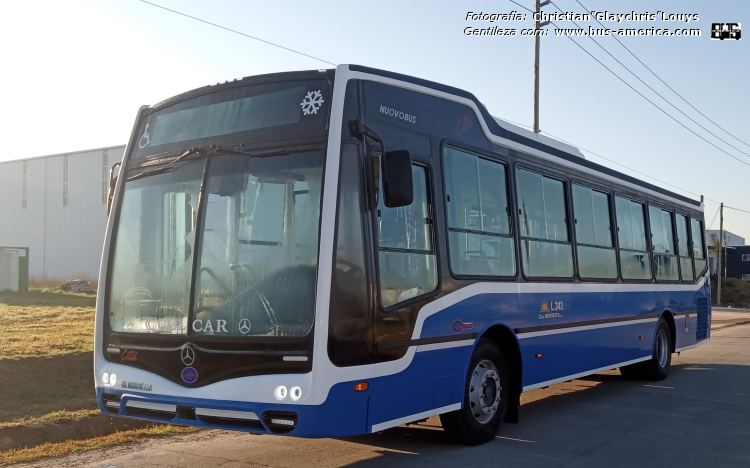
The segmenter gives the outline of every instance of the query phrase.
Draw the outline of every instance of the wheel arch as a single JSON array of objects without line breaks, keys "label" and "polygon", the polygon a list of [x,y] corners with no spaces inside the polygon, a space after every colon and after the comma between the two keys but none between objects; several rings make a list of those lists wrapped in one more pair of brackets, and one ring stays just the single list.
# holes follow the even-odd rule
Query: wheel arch
[{"label": "wheel arch", "polygon": [[[674,316],[672,312],[667,308],[661,315],[660,320],[663,318],[667,323],[669,327],[670,331],[671,339],[671,352],[674,353],[676,348],[676,325]],[[658,321],[657,326],[658,328]]]},{"label": "wheel arch", "polygon": [[477,340],[484,338],[488,339],[496,343],[500,348],[505,358],[511,380],[511,399],[506,417],[506,422],[517,422],[518,418],[518,407],[520,404],[520,394],[522,393],[523,365],[522,357],[519,343],[517,337],[512,329],[506,325],[498,323],[490,326],[481,333],[477,338]]}]

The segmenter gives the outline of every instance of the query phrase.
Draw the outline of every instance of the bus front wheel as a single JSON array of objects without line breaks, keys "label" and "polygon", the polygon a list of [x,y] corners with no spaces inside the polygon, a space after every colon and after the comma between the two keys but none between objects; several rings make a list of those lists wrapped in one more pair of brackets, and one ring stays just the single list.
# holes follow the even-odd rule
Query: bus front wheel
[{"label": "bus front wheel", "polygon": [[671,364],[672,345],[672,341],[670,328],[666,320],[662,318],[659,322],[656,333],[653,349],[653,353],[651,359],[645,361],[620,368],[620,372],[624,377],[656,381],[663,380],[668,376]]},{"label": "bus front wheel", "polygon": [[440,418],[444,429],[452,438],[458,442],[470,445],[478,445],[492,440],[499,430],[508,407],[510,384],[506,363],[500,348],[492,341],[488,339],[481,339],[474,350],[470,361],[466,378],[463,408],[449,413],[441,414]]}]

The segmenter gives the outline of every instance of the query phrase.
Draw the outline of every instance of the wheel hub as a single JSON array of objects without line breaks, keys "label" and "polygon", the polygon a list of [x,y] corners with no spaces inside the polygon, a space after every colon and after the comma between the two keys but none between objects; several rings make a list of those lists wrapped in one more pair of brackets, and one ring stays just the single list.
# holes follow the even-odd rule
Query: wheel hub
[{"label": "wheel hub", "polygon": [[670,351],[668,345],[668,340],[666,332],[664,329],[660,329],[657,335],[656,346],[656,355],[659,366],[663,368],[666,367],[667,362]]},{"label": "wheel hub", "polygon": [[485,424],[493,418],[497,411],[501,398],[501,392],[502,388],[497,369],[492,361],[484,360],[477,364],[473,371],[471,378],[469,392],[469,401],[474,418],[481,424]]}]

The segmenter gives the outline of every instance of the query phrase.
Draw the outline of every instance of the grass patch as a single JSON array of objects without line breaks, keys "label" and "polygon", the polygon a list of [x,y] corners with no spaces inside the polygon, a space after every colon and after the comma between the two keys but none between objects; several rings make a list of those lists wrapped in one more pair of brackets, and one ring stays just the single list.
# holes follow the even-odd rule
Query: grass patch
[{"label": "grass patch", "polygon": [[94,449],[130,442],[139,438],[159,437],[191,432],[198,429],[159,425],[142,421],[121,419],[116,421],[99,413],[95,396],[93,369],[93,344],[96,296],[72,293],[48,289],[16,293],[0,292],[0,430],[6,442],[4,451],[0,451],[0,464],[20,462]]},{"label": "grass patch", "polygon": [[31,291],[27,292],[0,292],[0,360],[42,356],[50,356],[93,351],[93,344],[96,297],[91,295],[57,292]]},{"label": "grass patch", "polygon": [[97,409],[95,394],[93,370],[93,352],[31,357],[16,359],[0,359],[0,422],[15,421],[24,418],[36,418],[62,410],[72,411]]},{"label": "grass patch", "polygon": [[57,443],[47,443],[33,447],[0,452],[0,463],[12,463],[25,462],[45,457],[50,457],[96,449],[129,442],[142,438],[155,438],[194,432],[199,428],[174,426],[158,426],[141,429],[119,432],[105,436],[82,440],[73,440]]},{"label": "grass patch", "polygon": [[[722,278],[722,306],[729,306],[737,308],[750,308],[750,282],[734,278]],[[714,275],[711,279],[712,299],[714,306],[718,298],[718,289],[716,277]]]},{"label": "grass patch", "polygon": [[47,424],[57,424],[65,422],[77,422],[92,416],[99,415],[100,411],[97,409],[92,409],[88,410],[84,410],[70,411],[62,410],[49,413],[39,417],[27,417],[18,418],[14,420],[6,422],[0,422],[0,428],[26,426],[35,426]]},{"label": "grass patch", "polygon": [[26,292],[0,292],[0,403],[0,422],[30,420],[36,418],[58,418],[75,411],[96,409],[92,366],[96,296],[59,292],[30,291]]}]

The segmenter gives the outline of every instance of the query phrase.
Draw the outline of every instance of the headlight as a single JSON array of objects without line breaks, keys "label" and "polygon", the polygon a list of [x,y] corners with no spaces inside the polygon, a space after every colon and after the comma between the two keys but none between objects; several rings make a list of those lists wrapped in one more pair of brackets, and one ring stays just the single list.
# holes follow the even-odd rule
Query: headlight
[{"label": "headlight", "polygon": [[105,373],[102,374],[102,383],[105,385],[109,385],[109,374],[105,372]]},{"label": "headlight", "polygon": [[275,389],[273,393],[275,398],[276,399],[280,401],[286,398],[287,394],[287,389],[284,385],[280,385],[275,388]]},{"label": "headlight", "polygon": [[296,401],[300,400],[300,399],[302,395],[302,391],[300,387],[299,386],[295,386],[290,389],[290,396],[291,400]]},{"label": "headlight", "polygon": [[114,386],[116,384],[116,380],[117,380],[116,374],[112,373],[111,375],[110,373],[109,384],[110,386]]}]

